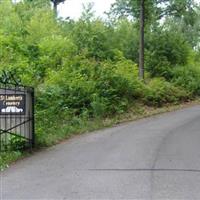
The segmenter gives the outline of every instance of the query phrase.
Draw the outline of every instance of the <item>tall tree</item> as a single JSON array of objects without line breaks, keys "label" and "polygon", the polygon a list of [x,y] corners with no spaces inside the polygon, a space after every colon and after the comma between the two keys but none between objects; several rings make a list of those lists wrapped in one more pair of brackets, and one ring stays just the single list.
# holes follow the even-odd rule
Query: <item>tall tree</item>
[{"label": "tall tree", "polygon": [[141,0],[140,5],[140,43],[139,58],[139,77],[142,79],[144,79],[144,22],[145,24],[144,17],[144,8],[145,10],[144,0]]},{"label": "tall tree", "polygon": [[196,8],[196,4],[194,0],[116,0],[111,9],[110,14],[113,14],[115,18],[126,17],[132,17],[134,21],[138,22],[140,25],[140,42],[139,55],[140,53],[139,60],[139,72],[140,78],[144,78],[144,30],[150,33],[159,26],[160,19],[165,19],[169,18],[175,20],[180,24],[180,20],[184,22],[184,29],[183,29],[185,33],[191,32],[193,25],[197,18],[195,13],[197,12]]},{"label": "tall tree", "polygon": [[140,36],[139,47],[139,77],[142,79],[144,79],[144,38],[145,26],[153,21],[154,11],[155,13],[154,4],[154,0],[147,0],[149,1],[141,0],[117,0],[115,4],[113,4],[111,11],[114,15],[118,18],[126,16],[130,16],[134,19],[133,20],[137,21],[140,27],[139,36]]}]

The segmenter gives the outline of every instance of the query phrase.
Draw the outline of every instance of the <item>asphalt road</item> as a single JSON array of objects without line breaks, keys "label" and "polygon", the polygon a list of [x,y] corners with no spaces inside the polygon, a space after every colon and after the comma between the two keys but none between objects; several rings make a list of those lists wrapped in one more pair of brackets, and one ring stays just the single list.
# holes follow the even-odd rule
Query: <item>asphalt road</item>
[{"label": "asphalt road", "polygon": [[61,199],[191,199],[200,199],[200,106],[193,107],[125,124],[115,127],[76,137],[63,143],[36,154],[30,157],[20,161],[1,174],[1,199],[5,200],[12,199],[28,200],[31,199],[50,199],[54,200]]}]

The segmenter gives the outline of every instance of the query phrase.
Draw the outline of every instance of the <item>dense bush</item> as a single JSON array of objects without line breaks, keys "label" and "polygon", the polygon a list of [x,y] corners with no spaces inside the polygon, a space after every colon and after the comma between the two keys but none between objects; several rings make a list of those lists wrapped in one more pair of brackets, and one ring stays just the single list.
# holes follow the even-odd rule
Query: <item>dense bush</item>
[{"label": "dense bush", "polygon": [[113,33],[112,29],[106,26],[105,25],[101,20],[87,21],[86,21],[81,20],[75,24],[72,30],[72,37],[74,41],[78,48],[79,53],[83,53],[87,55],[87,57],[91,57],[96,59],[97,60],[113,59],[114,57],[114,45],[112,48],[111,43],[113,39],[111,34]]},{"label": "dense bush", "polygon": [[[55,72],[54,70],[50,71],[45,83],[42,88],[39,101],[40,109],[52,110],[54,113],[62,111],[66,109],[70,110],[70,113],[74,115],[79,115],[86,110],[91,117],[101,114],[96,110],[102,110],[101,113],[102,116],[110,115],[118,112],[122,112],[126,110],[129,102],[132,102],[140,97],[142,92],[142,84],[134,74],[133,62],[125,63],[122,61],[114,63],[110,62],[105,62],[101,63],[82,58],[76,57],[70,62],[66,63],[64,68],[62,70]],[[52,109],[49,104],[55,105]],[[129,71],[125,69],[129,68]]]},{"label": "dense bush", "polygon": [[188,58],[190,54],[190,48],[186,41],[185,40],[182,34],[178,32],[173,32],[165,30],[159,30],[158,32],[151,34],[148,37],[148,42],[146,52],[146,68],[150,73],[153,76],[161,77],[160,76],[164,77],[168,80],[172,78],[172,70],[178,65],[186,65],[188,61]]},{"label": "dense bush", "polygon": [[172,83],[173,81],[175,85],[180,86],[184,88],[194,96],[198,95],[199,97],[200,93],[200,67],[198,66],[182,66],[175,68],[172,72],[173,77],[172,79]]},{"label": "dense bush", "polygon": [[[71,130],[75,127],[83,126],[83,121],[95,118],[100,118],[122,113],[126,111],[130,105],[131,105],[143,95],[143,90],[144,84],[138,80],[135,74],[132,62],[124,60],[116,62],[104,62],[100,63],[93,60],[89,60],[83,57],[77,56],[65,63],[65,67],[58,71],[50,70],[44,84],[39,88],[37,95],[37,112],[36,117],[38,122],[37,125],[37,137],[38,143],[42,144],[51,143],[54,137],[58,139],[59,135],[56,131],[58,124],[67,124],[69,129]],[[70,133],[66,131],[65,135]],[[46,132],[48,132],[48,137],[46,136]]]},{"label": "dense bush", "polygon": [[177,103],[185,101],[189,99],[189,93],[184,90],[183,88],[177,87],[176,87],[172,84],[168,82],[167,82],[163,79],[157,78],[153,78],[148,84],[146,88],[144,100],[145,104],[152,106],[163,106],[164,104],[173,103]]}]

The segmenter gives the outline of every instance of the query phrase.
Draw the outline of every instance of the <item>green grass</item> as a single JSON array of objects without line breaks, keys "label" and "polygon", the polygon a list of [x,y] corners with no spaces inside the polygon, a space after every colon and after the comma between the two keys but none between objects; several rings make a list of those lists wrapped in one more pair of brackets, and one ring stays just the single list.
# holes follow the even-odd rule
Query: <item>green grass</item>
[{"label": "green grass", "polygon": [[18,159],[22,157],[23,153],[19,151],[13,151],[11,152],[1,152],[0,155],[0,171],[2,171],[6,168],[7,168],[10,163],[17,160]]}]

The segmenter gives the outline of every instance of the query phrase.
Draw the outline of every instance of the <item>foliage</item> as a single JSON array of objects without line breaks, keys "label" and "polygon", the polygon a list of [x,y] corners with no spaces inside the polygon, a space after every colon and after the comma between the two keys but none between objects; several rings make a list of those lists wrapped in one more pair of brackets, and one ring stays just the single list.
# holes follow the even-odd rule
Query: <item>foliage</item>
[{"label": "foliage", "polygon": [[9,147],[8,148],[12,151],[16,150],[21,151],[26,149],[27,144],[27,140],[24,138],[22,138],[14,135],[9,138],[9,142],[7,143],[9,143]]},{"label": "foliage", "polygon": [[79,20],[81,21],[77,22],[72,31],[73,31],[73,36],[74,41],[78,48],[78,51],[87,55],[87,57],[91,57],[99,60],[108,59],[113,59],[114,54],[113,49],[111,45],[112,37],[112,32],[110,28],[106,27],[104,23],[98,19],[94,21],[85,21]]},{"label": "foliage", "polygon": [[177,87],[170,83],[165,81],[164,79],[159,78],[155,78],[150,81],[146,89],[144,100],[145,104],[152,106],[157,106],[159,107],[169,103],[177,103],[185,101],[189,99],[189,93],[184,90],[183,88]]},{"label": "foliage", "polygon": [[152,76],[162,76],[169,80],[171,78],[172,74],[172,69],[178,65],[186,65],[188,61],[188,58],[190,54],[190,50],[189,46],[185,40],[181,33],[173,31],[157,30],[157,32],[152,34],[153,35],[149,36],[148,44],[146,48],[146,61],[145,66],[146,64],[146,69],[150,72]]},{"label": "foliage", "polygon": [[22,156],[22,152],[18,151],[12,151],[8,152],[1,152],[0,157],[0,174],[1,172],[2,171],[8,167],[8,163],[12,162],[10,161],[14,161],[16,160]]},{"label": "foliage", "polygon": [[[125,102],[131,100],[133,97],[138,98],[140,94],[139,83],[136,76],[134,76],[133,64],[132,62],[126,63],[128,62],[121,61],[113,63],[111,62],[107,62],[99,63],[94,60],[93,61],[82,57],[75,57],[74,60],[65,63],[65,67],[61,70],[57,72],[53,70],[49,72],[47,79],[45,80],[46,84],[43,86],[42,91],[44,97],[41,96],[41,100],[44,100],[51,104],[55,101],[54,105],[58,105],[52,108],[54,113],[66,108],[70,109],[70,113],[77,115],[79,115],[87,109],[91,116],[96,115],[92,109],[97,102],[101,103],[105,110],[104,115],[109,114],[113,114],[119,110],[121,104],[125,104]],[[47,103],[42,102],[40,105],[44,105],[49,111],[49,107]],[[59,98],[61,96],[64,98]]]},{"label": "foliage", "polygon": [[184,88],[188,91],[195,96],[198,95],[199,97],[200,93],[200,67],[198,66],[180,66],[176,68],[172,71],[173,76],[172,80],[175,84],[176,85],[180,86]]},{"label": "foliage", "polygon": [[137,24],[133,22],[123,18],[124,19],[121,19],[116,22],[114,32],[112,37],[109,38],[113,38],[112,40],[112,44],[114,48],[121,52],[125,58],[130,59],[136,62],[138,61],[138,47],[139,45],[138,30]]},{"label": "foliage", "polygon": [[[189,15],[194,15],[196,11],[195,7],[199,7],[195,1],[191,0],[147,0],[149,1],[145,1],[145,21],[153,22],[153,20],[159,20],[163,18],[164,17],[169,17],[167,16],[178,18],[182,18],[186,20],[188,19]],[[111,13],[116,15],[117,17],[126,16],[132,16],[137,19],[139,18],[140,4],[140,0],[116,0],[116,2],[112,5],[111,12]]]}]

